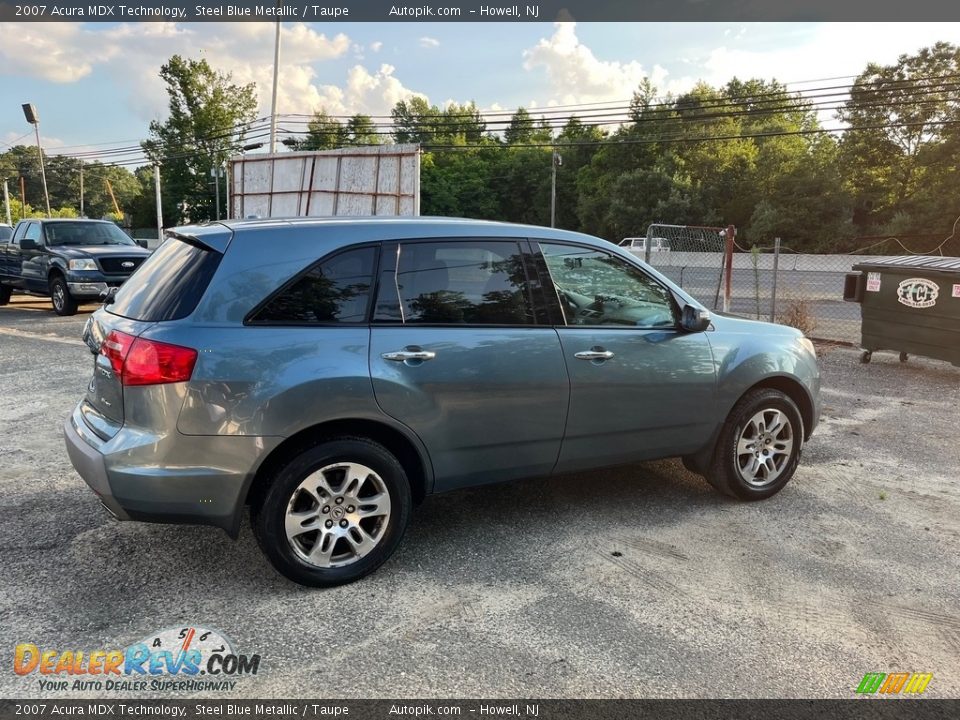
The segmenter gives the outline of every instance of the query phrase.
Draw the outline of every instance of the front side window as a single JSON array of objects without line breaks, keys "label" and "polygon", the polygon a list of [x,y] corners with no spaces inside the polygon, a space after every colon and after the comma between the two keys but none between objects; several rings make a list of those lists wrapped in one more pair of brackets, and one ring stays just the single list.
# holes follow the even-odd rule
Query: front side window
[{"label": "front side window", "polygon": [[317,264],[273,297],[252,315],[249,322],[255,324],[298,324],[362,323],[366,321],[377,249],[370,247],[364,247],[341,252]]},{"label": "front side window", "polygon": [[526,325],[535,323],[531,294],[531,286],[519,244],[514,241],[458,240],[401,244],[397,259],[394,287],[381,287],[381,297],[394,299],[394,303],[378,301],[378,308],[397,308],[383,316],[378,309],[378,319],[398,321],[411,324]]},{"label": "front side window", "polygon": [[647,328],[667,328],[677,326],[678,310],[669,290],[655,281],[640,269],[609,253],[584,247],[541,242],[540,246],[568,326],[617,326]]},{"label": "front side window", "polygon": [[32,240],[37,244],[41,244],[41,229],[39,223],[30,223],[27,227],[24,237],[25,239]]}]

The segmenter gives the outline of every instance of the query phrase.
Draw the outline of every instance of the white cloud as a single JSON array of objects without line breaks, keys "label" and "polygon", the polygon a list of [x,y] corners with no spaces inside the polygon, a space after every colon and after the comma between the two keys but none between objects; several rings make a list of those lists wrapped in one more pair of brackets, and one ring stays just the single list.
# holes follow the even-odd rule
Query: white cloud
[{"label": "white cloud", "polygon": [[[21,145],[30,146],[34,146],[36,142],[36,136],[32,130],[25,134],[14,131],[8,131],[0,137],[0,152],[7,150],[10,147]],[[61,138],[46,136],[41,133],[41,142],[46,155],[47,149],[63,146],[64,142]]]},{"label": "white cloud", "polygon": [[348,70],[344,85],[324,85],[317,87],[315,97],[312,98],[311,111],[323,107],[327,113],[334,115],[351,115],[357,113],[372,115],[386,115],[398,101],[417,96],[427,98],[424,94],[408,88],[394,75],[395,69],[392,65],[382,64],[377,70],[372,72],[365,67],[358,64]]},{"label": "white cloud", "polygon": [[960,23],[872,23],[868,24],[821,23],[810,31],[772,48],[761,40],[767,28],[761,24],[743,26],[737,38],[750,34],[752,44],[738,47],[724,44],[710,49],[691,59],[702,68],[702,80],[715,85],[726,83],[731,77],[776,79],[782,82],[791,82],[858,75],[869,62],[892,64],[903,53],[912,54],[938,40],[960,37]]},{"label": "white cloud", "polygon": [[[215,69],[231,73],[237,84],[258,83],[261,115],[268,110],[272,80],[274,25],[270,23],[181,24],[171,23],[129,23],[107,28],[94,28],[72,23],[42,23],[20,24],[0,23],[0,73],[64,83],[78,82],[98,68],[145,120],[163,116],[168,99],[158,73],[161,65],[177,53],[193,59],[207,59]],[[302,109],[301,98],[317,97],[312,64],[343,56],[350,48],[350,40],[343,33],[329,37],[303,25],[285,24],[283,29],[279,99],[280,110],[295,111]]]},{"label": "white cloud", "polygon": [[379,41],[375,41],[370,44],[369,48],[372,52],[377,53],[381,50],[383,46],[383,42]]},{"label": "white cloud", "polygon": [[576,24],[571,22],[559,22],[554,25],[554,35],[542,39],[534,46],[523,52],[525,70],[544,69],[550,85],[551,95],[546,104],[566,104],[628,99],[646,75],[655,81],[666,77],[666,71],[657,65],[648,71],[637,61],[626,62],[601,60],[576,36]]},{"label": "white cloud", "polygon": [[419,39],[419,43],[421,47],[426,48],[434,48],[439,47],[440,43],[438,39],[428,36],[424,36]]}]

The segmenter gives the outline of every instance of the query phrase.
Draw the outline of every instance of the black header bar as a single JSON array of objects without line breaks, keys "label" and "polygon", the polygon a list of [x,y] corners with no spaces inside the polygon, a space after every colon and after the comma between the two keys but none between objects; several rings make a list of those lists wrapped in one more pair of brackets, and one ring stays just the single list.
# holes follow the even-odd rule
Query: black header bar
[{"label": "black header bar", "polygon": [[531,720],[747,720],[905,720],[955,720],[960,710],[960,700],[948,700],[891,698],[864,698],[857,700],[538,700],[516,699],[487,700],[441,699],[353,700],[291,699],[235,700],[223,697],[186,700],[141,700],[108,696],[100,699],[78,700],[33,699],[27,700],[0,700],[0,718],[15,718],[102,717],[112,720],[142,720],[146,718],[181,718],[185,720],[220,718],[249,718],[253,720],[292,720],[296,718],[323,720],[379,719],[386,720],[448,717],[484,719],[494,717],[524,718]]},{"label": "black header bar", "polygon": [[281,3],[244,0],[202,0],[198,2],[142,0],[39,0],[32,2],[0,0],[0,21],[15,22],[58,21],[78,22],[213,21],[361,22],[550,22],[561,20],[621,22],[668,21],[830,21],[834,22],[907,21],[960,21],[960,3],[956,0],[760,0],[443,0],[413,0],[406,2],[383,0],[285,0]]}]

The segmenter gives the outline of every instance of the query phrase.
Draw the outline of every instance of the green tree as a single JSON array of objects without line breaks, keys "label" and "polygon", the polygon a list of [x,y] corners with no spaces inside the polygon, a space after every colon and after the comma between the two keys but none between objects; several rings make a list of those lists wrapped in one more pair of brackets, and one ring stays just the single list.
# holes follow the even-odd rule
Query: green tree
[{"label": "green tree", "polygon": [[356,114],[347,121],[346,128],[348,145],[357,146],[377,145],[381,143],[380,136],[370,116],[361,114]]},{"label": "green tree", "polygon": [[452,103],[442,110],[435,105],[430,106],[424,98],[417,96],[407,101],[399,101],[391,112],[394,128],[394,138],[397,143],[441,144],[456,143],[479,143],[483,138],[487,126],[473,101],[463,105]]},{"label": "green tree", "polygon": [[323,108],[315,112],[309,123],[306,136],[297,146],[300,150],[324,150],[344,147],[347,143],[348,132],[341,122],[328,115]]},{"label": "green tree", "polygon": [[535,132],[536,127],[533,119],[525,108],[520,106],[511,118],[509,125],[504,133],[504,139],[508,145],[512,145],[522,143],[527,143],[531,141]]},{"label": "green tree", "polygon": [[169,97],[169,116],[165,122],[154,121],[149,124],[150,139],[141,143],[151,161],[161,163],[164,210],[164,219],[167,224],[210,219],[215,216],[212,170],[221,167],[230,155],[238,151],[243,145],[247,127],[254,118],[257,106],[255,84],[240,86],[231,82],[233,76],[215,70],[204,60],[192,60],[175,55],[160,69],[160,75],[166,84]]},{"label": "green tree", "polygon": [[[954,80],[960,72],[960,47],[946,42],[940,42],[913,55],[901,55],[895,64],[883,66],[871,63],[857,79],[848,101],[837,116],[853,128],[844,134],[840,147],[840,156],[846,189],[855,197],[857,228],[865,233],[877,232],[896,218],[896,229],[922,231],[945,227],[959,212],[960,197],[955,179],[960,128],[954,122],[960,119],[960,101]],[[934,188],[946,190],[951,203],[931,192]]]}]

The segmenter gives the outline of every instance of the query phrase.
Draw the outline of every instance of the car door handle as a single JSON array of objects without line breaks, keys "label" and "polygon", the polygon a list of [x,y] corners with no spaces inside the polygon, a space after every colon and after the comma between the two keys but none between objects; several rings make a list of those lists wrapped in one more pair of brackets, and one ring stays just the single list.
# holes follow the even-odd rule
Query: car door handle
[{"label": "car door handle", "polygon": [[425,361],[435,359],[436,353],[432,351],[426,351],[418,349],[406,349],[401,351],[383,353],[381,357],[386,360],[398,362],[417,361]]},{"label": "car door handle", "polygon": [[599,347],[595,347],[588,351],[584,351],[575,353],[575,358],[583,360],[588,360],[592,361],[601,360],[606,360],[614,357],[614,353]]}]

